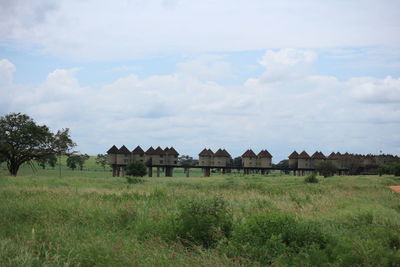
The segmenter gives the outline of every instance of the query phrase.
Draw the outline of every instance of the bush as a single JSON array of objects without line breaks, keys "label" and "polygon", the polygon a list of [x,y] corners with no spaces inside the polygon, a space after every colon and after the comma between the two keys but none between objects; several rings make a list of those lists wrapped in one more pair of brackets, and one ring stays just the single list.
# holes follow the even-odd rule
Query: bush
[{"label": "bush", "polygon": [[306,183],[317,183],[319,182],[318,178],[317,178],[315,173],[313,173],[309,175],[304,179],[305,184]]},{"label": "bush", "polygon": [[235,229],[232,235],[231,241],[229,242],[227,254],[232,257],[246,257],[264,264],[272,264],[277,258],[285,256],[286,257],[292,254],[296,254],[307,249],[322,250],[327,246],[330,241],[329,237],[321,231],[320,227],[316,223],[307,221],[299,221],[288,215],[273,213],[268,214],[261,214],[253,216],[249,218]]},{"label": "bush", "polygon": [[232,229],[232,219],[231,212],[226,202],[221,197],[215,197],[211,199],[202,199],[190,200],[189,202],[181,204],[179,216],[176,221],[176,235],[182,240],[185,245],[200,245],[206,248],[213,247],[219,241],[224,238],[229,237]]},{"label": "bush", "polygon": [[334,175],[337,171],[337,167],[330,161],[325,161],[320,163],[319,163],[316,169],[320,174],[326,178]]},{"label": "bush", "polygon": [[136,162],[136,161],[127,165],[126,170],[126,175],[130,176],[141,177],[145,176],[147,172],[146,171],[146,166],[141,162]]},{"label": "bush", "polygon": [[128,183],[131,184],[135,184],[144,183],[145,181],[146,180],[136,177],[126,177]]}]

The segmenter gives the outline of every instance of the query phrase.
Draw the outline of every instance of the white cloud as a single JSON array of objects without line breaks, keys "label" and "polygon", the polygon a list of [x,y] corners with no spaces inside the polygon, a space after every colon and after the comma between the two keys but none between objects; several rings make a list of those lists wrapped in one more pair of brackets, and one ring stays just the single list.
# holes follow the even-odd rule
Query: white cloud
[{"label": "white cloud", "polygon": [[304,47],[319,48],[334,47],[385,46],[398,47],[400,43],[398,35],[400,24],[398,18],[400,14],[399,2],[390,0],[374,1],[331,2],[302,0],[298,1],[266,1],[260,0],[240,1],[173,1],[169,0],[125,1],[88,0],[84,1],[62,0],[56,2],[48,0],[32,1],[7,1],[0,5],[0,40],[12,40],[29,47],[39,47],[41,52],[67,58],[98,60],[121,59],[131,59],[169,54],[182,54],[194,52],[206,53],[210,52],[254,50],[282,47]]},{"label": "white cloud", "polygon": [[201,79],[210,80],[217,80],[227,78],[231,78],[233,76],[230,64],[227,62],[223,61],[223,57],[217,56],[204,55],[194,59],[178,64],[179,69],[181,73],[187,74]]},{"label": "white cloud", "polygon": [[[259,150],[266,148],[275,156],[275,160],[285,158],[293,149],[302,150],[322,150],[326,153],[337,150],[364,153],[382,151],[400,154],[399,136],[393,133],[400,132],[400,107],[397,101],[388,105],[381,103],[374,105],[364,103],[360,95],[375,98],[382,94],[389,95],[391,99],[397,97],[399,79],[356,78],[343,82],[334,77],[318,75],[312,72],[303,73],[294,79],[289,75],[276,82],[266,82],[262,80],[274,69],[269,68],[259,77],[249,78],[246,83],[233,86],[226,86],[211,80],[204,80],[205,75],[201,72],[197,78],[194,71],[188,75],[187,69],[180,67],[180,71],[166,75],[155,75],[142,79],[135,75],[130,75],[99,87],[82,87],[76,76],[78,69],[54,70],[42,84],[34,88],[22,88],[12,100],[13,109],[7,111],[24,111],[42,123],[48,124],[54,129],[69,127],[83,152],[95,154],[103,152],[112,144],[120,145],[125,144],[130,148],[138,144],[145,146],[156,145],[167,146],[174,145],[182,153],[196,155],[205,145],[213,148],[224,147],[235,156],[240,154],[249,147]],[[266,54],[286,64],[292,70],[298,65],[309,64],[312,56],[303,51],[266,51]],[[221,58],[216,57],[205,62],[211,66]],[[391,133],[390,138],[382,138],[382,133]]]},{"label": "white cloud", "polygon": [[6,112],[9,108],[14,92],[17,88],[12,82],[13,80],[13,74],[16,70],[16,69],[15,65],[8,60],[7,59],[4,59],[0,60],[0,112],[2,113]]},{"label": "white cloud", "polygon": [[390,76],[385,77],[387,78],[382,79],[378,79],[370,77],[362,78],[354,78],[349,81],[350,87],[351,85],[352,95],[355,99],[363,102],[376,103],[383,103],[400,102],[400,78],[395,79]]},{"label": "white cloud", "polygon": [[0,85],[4,86],[5,85],[11,84],[13,76],[13,74],[16,70],[15,65],[10,62],[10,61],[6,59],[2,59],[1,61],[0,59]]}]

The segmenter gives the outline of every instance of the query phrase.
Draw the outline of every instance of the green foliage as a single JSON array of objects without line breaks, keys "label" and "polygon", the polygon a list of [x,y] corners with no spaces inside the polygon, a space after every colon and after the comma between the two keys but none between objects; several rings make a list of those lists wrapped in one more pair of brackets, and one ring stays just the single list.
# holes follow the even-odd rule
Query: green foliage
[{"label": "green foliage", "polygon": [[285,255],[289,255],[299,253],[307,249],[314,249],[321,250],[325,249],[331,240],[329,236],[323,232],[317,223],[309,221],[300,221],[289,215],[276,213],[268,213],[251,216],[243,223],[238,225],[234,230],[231,241],[229,243],[227,253],[232,257],[247,257],[257,261],[263,264],[271,264],[278,258]]},{"label": "green foliage", "polygon": [[214,247],[217,243],[217,242],[224,238],[229,237],[232,229],[232,216],[231,211],[226,202],[220,197],[213,197],[215,198],[197,199],[189,200],[188,202],[181,204],[179,214],[176,221],[176,234],[182,241],[185,245],[200,245],[206,248]]},{"label": "green foliage", "polygon": [[[103,172],[100,167],[95,171],[78,172],[66,169],[62,180],[57,178],[57,171],[49,169],[33,171],[26,166],[21,166],[18,179],[7,175],[5,170],[0,170],[0,266],[204,266],[265,266],[269,264],[276,266],[400,266],[400,197],[386,187],[399,182],[391,176],[360,176],[334,177],[312,186],[304,183],[304,178],[292,176],[275,177],[226,175],[207,178],[200,177],[182,178],[161,178],[145,179],[146,183],[128,187],[125,178],[111,176],[111,172]],[[221,235],[218,229],[211,238],[185,239],[179,230],[184,221],[201,221],[200,225],[210,225],[204,217],[219,212],[211,212],[214,196],[220,196],[229,202],[227,219],[231,222],[229,234]],[[187,223],[187,228],[204,235],[209,232],[194,223]],[[192,206],[205,206],[183,213],[183,206],[188,206],[192,201],[202,203],[211,202]],[[205,240],[215,240],[212,246],[206,248],[201,243]],[[196,217],[197,211],[208,210]]]},{"label": "green foliage", "polygon": [[50,165],[53,169],[55,167],[57,160],[56,156],[53,154],[49,155],[45,157],[43,157],[36,159],[36,160],[39,166],[43,169],[47,168],[46,167],[46,165]]},{"label": "green foliage", "polygon": [[379,175],[387,174],[391,174],[395,176],[400,176],[400,160],[395,160],[388,164],[379,165],[378,170]]},{"label": "green foliage", "polygon": [[77,168],[79,165],[80,170],[83,170],[83,167],[85,163],[85,161],[89,159],[89,155],[85,154],[71,154],[73,155],[69,155],[67,159],[67,166],[73,170]]},{"label": "green foliage", "polygon": [[304,182],[307,183],[318,183],[319,181],[315,173],[313,173],[305,177]]},{"label": "green foliage", "polygon": [[316,168],[316,169],[320,174],[326,178],[334,175],[337,171],[338,170],[336,166],[332,162],[327,160],[327,161],[320,162]]},{"label": "green foliage", "polygon": [[100,165],[105,171],[105,168],[108,162],[108,156],[105,154],[98,154],[96,158],[96,164]]},{"label": "green foliage", "polygon": [[126,179],[129,184],[138,184],[146,182],[144,181],[146,180],[137,177],[133,177],[127,176]]},{"label": "green foliage", "polygon": [[146,170],[146,166],[141,162],[136,161],[131,163],[126,166],[126,175],[131,176],[137,177],[141,177],[145,176],[147,172]]},{"label": "green foliage", "polygon": [[[68,130],[60,131],[55,135],[52,134],[47,126],[39,126],[27,115],[19,113],[11,113],[7,115],[0,117],[0,155],[1,160],[6,161],[9,172],[11,175],[16,176],[20,167],[24,163],[30,162],[33,160],[39,160],[50,156],[57,152],[56,148],[60,146],[66,149],[70,148],[74,144],[70,138]],[[62,139],[58,138],[62,135]]]}]

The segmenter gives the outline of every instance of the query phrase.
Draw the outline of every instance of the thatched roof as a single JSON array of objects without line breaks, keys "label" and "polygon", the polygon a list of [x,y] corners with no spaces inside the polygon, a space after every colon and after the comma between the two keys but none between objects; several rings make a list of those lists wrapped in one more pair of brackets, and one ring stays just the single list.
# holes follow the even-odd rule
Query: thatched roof
[{"label": "thatched roof", "polygon": [[298,155],[298,159],[308,159],[311,157],[304,151],[303,151]]},{"label": "thatched roof", "polygon": [[248,149],[244,154],[243,152],[242,158],[249,157],[247,158],[251,157],[249,158],[253,157],[257,157],[257,155],[250,149]]},{"label": "thatched roof", "polygon": [[219,157],[230,157],[229,153],[224,149],[225,150],[219,149],[218,148],[217,152],[215,152],[214,156]]},{"label": "thatched roof", "polygon": [[130,154],[131,152],[130,153],[129,149],[126,148],[124,144],[119,150],[119,153],[122,154]]},{"label": "thatched roof", "polygon": [[137,146],[132,152],[132,154],[137,154],[141,155],[144,154],[144,150],[139,146]]},{"label": "thatched roof", "polygon": [[272,158],[272,155],[266,150],[261,150],[259,154],[258,155],[259,158]]},{"label": "thatched roof", "polygon": [[174,155],[178,156],[179,154],[172,146],[167,152],[168,155]]},{"label": "thatched roof", "polygon": [[321,152],[316,151],[311,157],[313,159],[326,159],[325,155]]},{"label": "thatched roof", "polygon": [[289,156],[288,158],[291,159],[298,159],[299,154],[295,151],[293,151]]},{"label": "thatched roof", "polygon": [[199,156],[212,156],[212,154],[210,154],[210,150],[209,150],[205,148],[199,153]]},{"label": "thatched roof", "polygon": [[109,154],[118,154],[119,153],[119,149],[114,145],[106,152]]},{"label": "thatched roof", "polygon": [[152,146],[144,153],[147,155],[154,155],[154,151],[155,151],[153,147]]},{"label": "thatched roof", "polygon": [[154,150],[154,153],[152,154],[157,155],[164,155],[165,153],[163,149],[159,146]]}]

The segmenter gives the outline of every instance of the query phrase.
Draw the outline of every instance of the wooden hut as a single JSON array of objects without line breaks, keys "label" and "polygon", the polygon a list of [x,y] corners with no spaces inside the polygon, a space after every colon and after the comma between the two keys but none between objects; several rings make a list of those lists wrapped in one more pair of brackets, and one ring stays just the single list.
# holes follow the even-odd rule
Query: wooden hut
[{"label": "wooden hut", "polygon": [[230,155],[226,150],[218,149],[217,152],[214,153],[213,160],[213,167],[226,167],[229,165],[231,156]]},{"label": "wooden hut", "polygon": [[311,168],[311,159],[307,152],[303,151],[298,155],[298,169],[307,169]]},{"label": "wooden hut", "polygon": [[145,163],[145,153],[143,149],[139,146],[137,146],[131,153],[132,161],[135,162],[140,162]]},{"label": "wooden hut", "polygon": [[311,168],[317,168],[319,165],[320,164],[326,160],[326,158],[324,154],[322,152],[316,151],[311,157]]},{"label": "wooden hut", "polygon": [[165,165],[174,166],[178,165],[178,158],[179,154],[173,147],[169,148],[168,147],[164,149],[165,156],[164,157],[164,163]]},{"label": "wooden hut", "polygon": [[246,150],[241,157],[242,157],[242,164],[244,168],[256,168],[257,166],[257,155],[250,149]]},{"label": "wooden hut", "polygon": [[294,151],[289,155],[288,159],[289,157],[289,168],[293,169],[297,169],[298,167],[298,158],[299,154],[295,151]]},{"label": "wooden hut", "polygon": [[259,154],[257,156],[257,166],[263,168],[268,168],[272,167],[272,155],[266,150],[261,150]]},{"label": "wooden hut", "polygon": [[127,149],[125,145],[124,145],[119,148],[119,153],[117,155],[117,164],[120,165],[126,165],[130,163],[131,161],[131,152]]},{"label": "wooden hut", "polygon": [[214,154],[212,150],[204,148],[199,154],[199,166],[208,166],[208,167],[213,165],[213,158]]},{"label": "wooden hut", "polygon": [[114,145],[107,151],[107,156],[108,164],[113,165],[113,164],[117,164],[117,154],[119,153],[119,149]]}]

